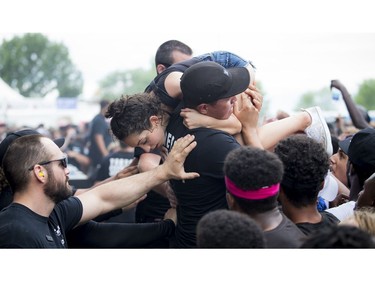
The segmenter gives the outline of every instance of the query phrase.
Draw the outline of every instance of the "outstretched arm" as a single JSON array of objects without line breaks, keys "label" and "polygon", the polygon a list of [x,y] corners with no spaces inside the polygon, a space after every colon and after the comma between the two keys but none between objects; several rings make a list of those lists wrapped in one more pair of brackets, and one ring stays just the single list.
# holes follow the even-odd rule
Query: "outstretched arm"
[{"label": "outstretched arm", "polygon": [[101,223],[93,221],[90,221],[68,232],[67,236],[68,242],[70,248],[139,248],[146,247],[151,243],[163,238],[170,236],[174,232],[175,226],[174,222],[170,219],[166,219],[162,221],[153,223],[113,223],[109,222]]},{"label": "outstretched arm", "polygon": [[[140,173],[142,173],[150,170],[156,167],[160,164],[161,158],[161,156],[157,154],[151,152],[147,152],[142,154],[141,154],[139,158],[138,168]],[[165,197],[167,197],[167,191],[166,191],[168,183],[166,182],[165,182],[161,184],[154,187],[153,186],[153,191],[154,191]]]},{"label": "outstretched arm", "polygon": [[240,133],[242,128],[241,124],[237,118],[232,114],[229,118],[225,120],[221,120],[205,115],[201,114],[194,109],[189,108],[185,108],[181,110],[180,116],[184,118],[184,124],[187,128],[192,129],[202,127],[215,129],[224,131],[232,135]]},{"label": "outstretched arm", "polygon": [[160,184],[171,179],[193,179],[200,175],[194,172],[186,173],[183,164],[188,154],[195,148],[196,144],[192,135],[188,135],[177,140],[164,163],[152,170],[114,181],[101,185],[89,191],[77,196],[83,204],[83,214],[80,223],[85,222],[97,216],[115,209],[124,207],[132,203],[140,198],[145,194],[150,191],[153,186]]},{"label": "outstretched arm", "polygon": [[311,123],[311,118],[309,114],[305,111],[303,111],[285,118],[264,124],[258,130],[258,134],[264,148],[272,151],[275,145],[281,140],[291,135],[299,132],[303,132]]},{"label": "outstretched arm", "polygon": [[106,183],[133,175],[138,173],[138,167],[130,164],[130,165],[124,168],[116,174],[102,181],[96,182],[92,187],[88,188],[78,188],[76,191],[75,195],[78,195],[88,191],[98,186]]},{"label": "outstretched arm", "polygon": [[372,128],[370,124],[367,123],[363,116],[359,111],[355,103],[351,97],[351,96],[344,85],[338,80],[331,80],[331,89],[334,88],[338,89],[341,93],[344,101],[345,103],[351,119],[354,126],[359,129],[370,128]]}]

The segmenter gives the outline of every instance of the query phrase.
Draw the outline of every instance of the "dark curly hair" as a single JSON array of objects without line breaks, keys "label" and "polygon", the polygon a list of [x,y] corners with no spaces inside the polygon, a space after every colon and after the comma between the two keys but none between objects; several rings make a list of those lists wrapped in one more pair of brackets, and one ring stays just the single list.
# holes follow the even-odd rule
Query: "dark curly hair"
[{"label": "dark curly hair", "polygon": [[[283,165],[280,159],[272,152],[249,146],[244,146],[231,151],[226,157],[224,165],[224,173],[236,186],[244,190],[254,190],[259,189],[262,187],[280,183],[283,173]],[[265,199],[257,200],[252,200],[240,198],[232,195],[241,209],[248,214],[265,212],[271,210],[277,206],[277,195]]]},{"label": "dark curly hair", "polygon": [[329,158],[323,146],[316,141],[302,134],[293,135],[283,140],[281,140],[275,148],[275,152],[283,162],[284,166],[284,175],[281,184],[281,188],[290,202],[297,207],[307,206],[311,204],[315,204],[318,196],[318,194],[322,187],[329,168]]},{"label": "dark curly hair", "polygon": [[200,248],[265,248],[265,240],[264,233],[256,222],[248,216],[239,212],[222,209],[207,213],[200,219],[197,225],[197,247]]},{"label": "dark curly hair", "polygon": [[105,115],[106,118],[112,118],[110,122],[111,131],[115,137],[121,141],[131,135],[140,133],[144,130],[147,130],[151,128],[151,124],[149,118],[154,115],[163,118],[165,111],[162,107],[160,99],[154,95],[143,93],[140,93],[128,96],[122,96],[121,98],[114,101],[110,104]]}]

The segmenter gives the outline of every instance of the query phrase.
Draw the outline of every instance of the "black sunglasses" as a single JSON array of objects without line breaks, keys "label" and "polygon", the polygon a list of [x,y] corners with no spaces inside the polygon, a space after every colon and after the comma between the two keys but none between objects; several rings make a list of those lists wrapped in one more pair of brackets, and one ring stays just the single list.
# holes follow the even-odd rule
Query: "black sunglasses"
[{"label": "black sunglasses", "polygon": [[[67,158],[66,156],[60,159],[53,160],[41,162],[36,164],[37,165],[45,165],[49,164],[53,162],[60,161],[60,164],[65,168],[67,168],[68,163]],[[33,167],[29,168],[29,171],[33,170],[33,169],[35,165]]]}]

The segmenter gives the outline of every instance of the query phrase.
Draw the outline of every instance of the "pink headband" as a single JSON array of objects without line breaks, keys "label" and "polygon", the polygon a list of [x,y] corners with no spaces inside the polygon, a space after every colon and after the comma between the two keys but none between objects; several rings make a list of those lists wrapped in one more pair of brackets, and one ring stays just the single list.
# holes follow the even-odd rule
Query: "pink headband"
[{"label": "pink headband", "polygon": [[275,195],[278,193],[280,184],[279,183],[269,186],[261,187],[260,189],[254,190],[243,190],[237,187],[229,178],[225,176],[225,181],[227,189],[230,193],[240,198],[255,200],[264,199]]}]

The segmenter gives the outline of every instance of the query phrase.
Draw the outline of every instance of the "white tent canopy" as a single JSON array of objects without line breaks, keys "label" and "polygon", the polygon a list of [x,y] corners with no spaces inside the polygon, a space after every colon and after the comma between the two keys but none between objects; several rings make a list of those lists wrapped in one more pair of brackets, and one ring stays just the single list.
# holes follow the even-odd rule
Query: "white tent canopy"
[{"label": "white tent canopy", "polygon": [[1,104],[3,107],[3,103],[6,104],[11,104],[12,102],[16,102],[23,101],[25,98],[23,96],[13,89],[6,83],[0,78],[0,94]]},{"label": "white tent canopy", "polygon": [[65,108],[58,105],[58,93],[55,91],[44,97],[38,97],[28,98],[23,96],[9,86],[0,77],[0,122],[4,122],[11,126],[19,127],[23,126],[34,127],[42,123],[47,127],[57,127],[62,120],[68,120],[74,124],[78,124],[81,122],[89,122],[99,111],[99,104],[91,102],[78,101],[74,108]]},{"label": "white tent canopy", "polygon": [[24,97],[14,90],[6,83],[0,78],[0,122],[6,122],[7,116],[7,110],[13,106],[17,104],[23,103],[26,102]]}]

